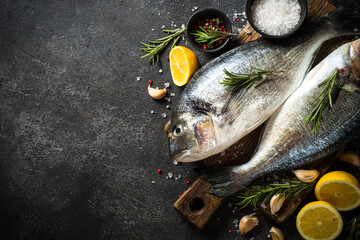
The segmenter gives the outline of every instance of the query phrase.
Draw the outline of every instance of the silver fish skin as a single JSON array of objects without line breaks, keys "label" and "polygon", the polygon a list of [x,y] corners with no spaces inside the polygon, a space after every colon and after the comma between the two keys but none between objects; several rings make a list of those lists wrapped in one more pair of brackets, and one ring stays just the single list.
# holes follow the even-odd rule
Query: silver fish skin
[{"label": "silver fish skin", "polygon": [[[281,41],[259,40],[236,48],[212,60],[196,72],[186,87],[172,111],[169,139],[170,148],[169,152],[172,159],[181,162],[189,162],[201,160],[225,150],[267,120],[286,99],[299,87],[316,52],[320,45],[325,41],[336,36],[347,34],[357,34],[354,25],[360,29],[360,16],[351,9],[351,14],[347,14],[345,19],[339,18],[341,11],[335,12],[312,26],[297,33],[294,37]],[[286,72],[273,75],[268,80],[257,87],[246,90],[232,91],[225,89],[221,83],[226,77],[223,70],[240,73],[249,73],[252,68],[257,68],[276,71],[284,70]]]},{"label": "silver fish skin", "polygon": [[[272,173],[297,168],[328,156],[347,144],[352,138],[360,135],[360,39],[353,42],[343,45],[328,56],[312,70],[309,73],[302,84],[276,112],[269,120],[266,126],[257,150],[251,160],[245,164],[236,167],[224,169],[217,174],[210,176],[208,180],[215,184],[209,192],[219,196],[228,196],[240,190],[257,178]],[[317,103],[314,101],[324,88],[318,85],[333,74],[338,71],[338,83],[342,87],[353,91],[346,91],[336,87],[332,94],[333,108],[325,107],[322,114],[322,118],[317,132],[312,132],[312,123],[305,124],[304,118],[313,110]]]}]

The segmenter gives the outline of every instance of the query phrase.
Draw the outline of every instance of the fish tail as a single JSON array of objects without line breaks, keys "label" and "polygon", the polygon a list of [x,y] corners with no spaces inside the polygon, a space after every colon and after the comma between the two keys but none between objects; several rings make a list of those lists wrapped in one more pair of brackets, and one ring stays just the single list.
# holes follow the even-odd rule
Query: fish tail
[{"label": "fish tail", "polygon": [[327,18],[331,20],[334,23],[339,35],[359,35],[360,33],[360,0],[347,1],[352,3],[338,8],[332,12],[331,11],[328,15],[327,13]]},{"label": "fish tail", "polygon": [[245,173],[243,174],[239,171],[239,167],[219,167],[215,168],[207,169],[207,175],[205,180],[212,184],[212,188],[207,192],[220,197],[226,197],[232,195],[237,192],[241,190],[250,183],[250,182]]}]

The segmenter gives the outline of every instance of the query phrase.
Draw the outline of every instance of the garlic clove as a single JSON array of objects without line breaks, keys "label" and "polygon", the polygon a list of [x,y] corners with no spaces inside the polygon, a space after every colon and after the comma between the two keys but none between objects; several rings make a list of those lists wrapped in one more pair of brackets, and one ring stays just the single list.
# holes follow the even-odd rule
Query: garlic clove
[{"label": "garlic clove", "polygon": [[167,91],[166,89],[160,89],[152,88],[149,84],[148,88],[148,92],[151,97],[155,99],[161,99],[166,95]]},{"label": "garlic clove", "polygon": [[293,170],[293,172],[300,181],[305,182],[313,182],[319,176],[319,172],[317,170],[313,170],[297,169],[298,170]]},{"label": "garlic clove", "polygon": [[284,240],[284,236],[281,230],[280,229],[276,227],[272,227],[270,230],[270,233],[272,240]]},{"label": "garlic clove", "polygon": [[286,198],[284,194],[282,196],[279,194],[277,194],[273,196],[270,201],[270,206],[271,214],[274,215],[275,215],[275,213],[279,211],[283,204]]},{"label": "garlic clove", "polygon": [[250,231],[256,226],[258,225],[259,221],[259,219],[254,215],[256,214],[253,214],[249,215],[245,215],[240,221],[239,226],[239,230],[242,235],[246,234]]},{"label": "garlic clove", "polygon": [[339,157],[339,160],[345,162],[347,162],[357,167],[360,167],[360,159],[359,155],[351,151],[347,151],[343,152]]},{"label": "garlic clove", "polygon": [[167,135],[169,133],[169,129],[171,124],[171,119],[169,119],[169,121],[165,124],[164,129],[164,130]]}]

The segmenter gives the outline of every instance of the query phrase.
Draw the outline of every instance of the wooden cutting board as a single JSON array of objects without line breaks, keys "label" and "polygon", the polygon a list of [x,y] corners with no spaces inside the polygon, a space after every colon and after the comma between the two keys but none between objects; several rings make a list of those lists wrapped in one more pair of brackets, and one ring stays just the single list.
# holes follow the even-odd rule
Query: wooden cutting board
[{"label": "wooden cutting board", "polygon": [[[183,193],[181,198],[176,201],[173,206],[192,223],[200,229],[204,228],[207,223],[224,200],[224,198],[219,197],[206,193],[211,188],[211,184],[203,180],[203,176],[201,176]],[[201,161],[208,166],[231,166],[243,164],[249,160],[255,150],[259,139],[262,126],[261,126],[228,149],[224,155],[219,154]],[[264,208],[258,207],[276,222],[280,222],[286,219],[294,212],[296,208],[312,189],[307,190],[309,191],[298,194],[296,198],[292,197],[287,198],[282,208],[277,214],[277,216],[271,216],[268,206]],[[308,0],[308,10],[307,21],[310,23],[315,22],[327,13],[332,11],[336,8],[326,0]],[[325,43],[320,50],[314,63],[316,64],[338,46],[350,40],[338,38]],[[236,41],[240,44],[244,44],[250,41],[256,40],[260,37],[252,28],[248,23],[237,37]],[[321,174],[324,174],[336,159],[337,154],[327,159],[318,161],[311,166],[319,170]],[[249,30],[252,34],[247,34],[245,30]]]}]

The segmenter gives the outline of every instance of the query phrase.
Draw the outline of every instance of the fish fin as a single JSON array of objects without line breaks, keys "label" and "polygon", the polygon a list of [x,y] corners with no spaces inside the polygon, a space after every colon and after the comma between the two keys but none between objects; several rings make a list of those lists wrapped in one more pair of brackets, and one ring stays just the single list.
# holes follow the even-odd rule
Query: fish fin
[{"label": "fish fin", "polygon": [[360,33],[360,0],[351,0],[349,4],[340,7],[326,15],[326,17],[334,21],[337,26],[339,29],[338,30],[340,35],[359,35]]},{"label": "fish fin", "polygon": [[244,96],[246,91],[243,90],[245,89],[241,89],[237,90],[233,90],[228,96],[222,109],[221,114],[226,116],[227,121],[231,124],[235,119],[236,114],[239,110],[240,105],[241,107],[242,100]]},{"label": "fish fin", "polygon": [[234,171],[236,169],[233,167],[219,167],[215,168],[211,168],[211,170],[207,169],[207,171],[208,175],[204,179],[213,185],[211,189],[206,192],[220,197],[225,197],[230,196],[239,191],[243,188],[245,183],[244,183],[238,178],[238,174]]}]

